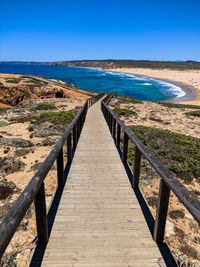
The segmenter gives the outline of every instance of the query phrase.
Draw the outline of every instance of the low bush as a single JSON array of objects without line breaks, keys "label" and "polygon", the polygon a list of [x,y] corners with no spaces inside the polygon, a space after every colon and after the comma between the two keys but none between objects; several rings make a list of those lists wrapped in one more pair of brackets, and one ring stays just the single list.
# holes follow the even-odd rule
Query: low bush
[{"label": "low bush", "polygon": [[7,78],[6,83],[18,83],[23,79],[19,78],[13,78],[12,79],[8,79]]},{"label": "low bush", "polygon": [[36,109],[40,110],[44,110],[55,109],[56,108],[54,104],[48,103],[41,103],[37,104],[37,105]]},{"label": "low bush", "polygon": [[129,104],[128,103],[138,104],[136,103],[142,104],[143,102],[144,101],[137,100],[133,98],[129,97],[118,97],[118,103],[120,104],[125,103]]},{"label": "low bush", "polygon": [[138,114],[136,112],[130,109],[124,108],[118,108],[118,107],[113,110],[113,111],[116,115],[120,116],[120,115],[124,116],[128,116],[132,115],[136,116]]},{"label": "low bush", "polygon": [[196,109],[200,109],[200,106],[196,105],[183,104],[179,104],[175,103],[165,102],[155,101],[155,103],[171,108],[187,108]]},{"label": "low bush", "polygon": [[188,117],[189,116],[200,117],[200,110],[196,111],[193,111],[185,113]]},{"label": "low bush", "polygon": [[[141,126],[132,126],[131,129],[134,133],[151,151],[155,155],[173,172],[183,179],[186,183],[190,183],[194,177],[199,180],[200,174],[200,139],[194,137],[188,136],[181,134],[172,132],[168,130],[163,130],[151,127]],[[128,155],[130,162],[133,161],[134,149],[129,148]]]},{"label": "low bush", "polygon": [[64,125],[71,123],[71,122],[75,117],[77,114],[77,112],[75,111],[71,111],[65,112],[67,111],[62,111],[60,112],[49,112],[43,113],[36,118],[35,124],[38,125],[42,122],[48,121],[49,122],[55,124],[66,124]]}]

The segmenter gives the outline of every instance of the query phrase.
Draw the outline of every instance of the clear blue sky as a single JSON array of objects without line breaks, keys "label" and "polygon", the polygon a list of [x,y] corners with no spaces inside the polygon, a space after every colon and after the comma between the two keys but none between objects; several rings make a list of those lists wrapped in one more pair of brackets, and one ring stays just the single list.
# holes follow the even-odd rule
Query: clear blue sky
[{"label": "clear blue sky", "polygon": [[105,0],[27,0],[0,0],[0,60],[35,61],[47,61],[89,59],[138,59],[161,60],[186,60],[190,59],[200,61],[200,0]]}]

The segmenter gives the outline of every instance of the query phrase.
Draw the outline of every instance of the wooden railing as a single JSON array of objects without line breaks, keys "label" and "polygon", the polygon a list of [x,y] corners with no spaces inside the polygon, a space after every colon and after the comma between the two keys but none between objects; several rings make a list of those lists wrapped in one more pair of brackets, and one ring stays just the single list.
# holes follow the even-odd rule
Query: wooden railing
[{"label": "wooden railing", "polygon": [[88,99],[88,107],[92,106],[92,105],[102,98],[105,94],[104,92],[102,93],[101,93],[92,97],[93,98]]},{"label": "wooden railing", "polygon": [[104,94],[104,92],[86,101],[80,110],[77,115],[68,127],[58,142],[53,148],[43,163],[39,171],[35,174],[19,197],[15,202],[3,220],[0,225],[0,260],[11,239],[31,204],[34,201],[36,217],[37,233],[38,239],[38,243],[45,244],[47,243],[49,238],[47,217],[45,195],[44,181],[50,169],[55,161],[57,162],[57,176],[58,188],[63,188],[65,182],[64,175],[63,147],[67,142],[67,164],[71,164],[73,155],[72,151],[76,148],[79,137],[84,123],[88,108],[88,101],[89,105],[93,104],[99,100]]},{"label": "wooden railing", "polygon": [[121,158],[123,163],[127,162],[128,146],[129,139],[135,146],[135,155],[131,181],[133,189],[138,189],[139,183],[140,172],[141,156],[144,156],[152,166],[161,178],[159,192],[157,209],[153,236],[154,240],[158,243],[162,243],[164,238],[165,227],[167,215],[169,199],[170,195],[170,189],[175,194],[198,223],[200,226],[200,202],[193,193],[186,189],[186,187],[162,164],[160,160],[153,155],[150,151],[133,133],[119,118],[107,105],[111,98],[111,93],[109,97],[105,98],[101,103],[101,107],[106,121],[109,127],[117,148],[120,148],[121,130],[124,132],[123,139],[122,153]]}]

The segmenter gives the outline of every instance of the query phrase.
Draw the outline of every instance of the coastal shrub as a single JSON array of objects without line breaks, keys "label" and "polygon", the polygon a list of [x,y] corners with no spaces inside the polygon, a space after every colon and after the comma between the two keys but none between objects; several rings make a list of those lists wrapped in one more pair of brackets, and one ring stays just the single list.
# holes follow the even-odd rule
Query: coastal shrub
[{"label": "coastal shrub", "polygon": [[[131,129],[134,133],[151,151],[155,155],[173,172],[179,177],[187,183],[190,183],[194,177],[199,180],[200,174],[200,139],[194,137],[188,136],[181,134],[172,132],[168,130],[163,130],[151,127],[141,126],[132,126]],[[131,163],[134,156],[133,150],[129,149],[128,156]]]},{"label": "coastal shrub", "polygon": [[196,111],[193,111],[185,113],[188,117],[189,116],[200,117],[200,110]]},{"label": "coastal shrub", "polygon": [[136,116],[138,114],[136,112],[130,109],[124,108],[118,108],[118,107],[114,109],[113,112],[117,115],[128,116],[132,115]]},{"label": "coastal shrub", "polygon": [[67,111],[63,111],[59,112],[47,112],[40,115],[36,118],[35,124],[38,125],[42,122],[48,121],[49,122],[55,124],[69,124],[74,119],[77,114],[77,112],[75,111],[71,111],[65,112]]},{"label": "coastal shrub", "polygon": [[137,100],[131,97],[118,97],[118,102],[119,104],[128,103],[126,104],[130,103],[137,104],[137,103],[142,104],[143,102],[144,101]]},{"label": "coastal shrub", "polygon": [[16,117],[11,117],[9,120],[9,121],[17,123],[31,122],[32,121],[36,118],[36,115],[34,114],[29,114],[25,115],[21,115]]},{"label": "coastal shrub", "polygon": [[200,109],[200,104],[199,106],[197,105],[181,104],[166,102],[154,101],[155,103],[171,108],[187,108],[196,109]]},{"label": "coastal shrub", "polygon": [[35,83],[33,84],[37,83],[35,84],[40,85],[40,81],[38,80],[30,79],[32,80],[25,80],[24,83]]},{"label": "coastal shrub", "polygon": [[48,103],[38,103],[36,109],[40,110],[44,110],[55,109],[56,108],[54,104]]},{"label": "coastal shrub", "polygon": [[0,107],[0,113],[5,113],[7,108],[3,107]]},{"label": "coastal shrub", "polygon": [[9,83],[18,83],[23,79],[19,78],[13,78],[11,79],[7,79],[6,82]]}]

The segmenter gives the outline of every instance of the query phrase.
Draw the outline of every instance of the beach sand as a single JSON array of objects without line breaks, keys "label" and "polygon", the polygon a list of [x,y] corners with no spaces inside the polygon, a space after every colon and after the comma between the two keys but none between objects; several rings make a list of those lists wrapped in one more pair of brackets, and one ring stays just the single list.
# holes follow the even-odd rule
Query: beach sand
[{"label": "beach sand", "polygon": [[164,79],[182,83],[183,84],[188,85],[194,88],[195,90],[195,95],[194,99],[190,100],[182,101],[182,103],[187,104],[200,105],[200,70],[185,70],[183,71],[177,70],[161,69],[163,70],[158,69],[140,68],[118,68],[116,69],[107,69],[110,71],[120,72],[125,73],[142,75],[147,76],[153,78]]}]

